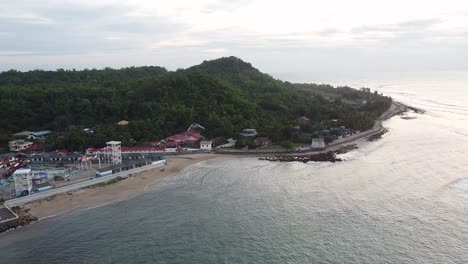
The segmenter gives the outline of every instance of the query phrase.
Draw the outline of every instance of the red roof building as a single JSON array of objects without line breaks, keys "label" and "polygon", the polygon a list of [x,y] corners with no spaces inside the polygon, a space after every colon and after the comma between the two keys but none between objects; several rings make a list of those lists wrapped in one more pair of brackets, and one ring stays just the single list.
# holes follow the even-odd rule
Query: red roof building
[{"label": "red roof building", "polygon": [[166,138],[166,142],[164,143],[166,147],[174,147],[182,145],[183,146],[189,145],[193,145],[200,141],[201,139],[201,135],[193,131],[186,131],[179,134],[173,135]]},{"label": "red roof building", "polygon": [[31,145],[28,150],[33,151],[39,151],[43,150],[43,145],[38,143],[35,143]]},{"label": "red roof building", "polygon": [[149,142],[149,146],[154,147],[160,147],[164,145],[162,141],[152,141],[154,142]]},{"label": "red roof building", "polygon": [[62,150],[57,150],[56,153],[58,154],[67,155],[68,153],[69,152],[65,149],[60,149]]},{"label": "red roof building", "polygon": [[179,144],[177,142],[173,141],[167,141],[169,142],[165,142],[165,147],[172,148],[174,148],[178,146]]}]

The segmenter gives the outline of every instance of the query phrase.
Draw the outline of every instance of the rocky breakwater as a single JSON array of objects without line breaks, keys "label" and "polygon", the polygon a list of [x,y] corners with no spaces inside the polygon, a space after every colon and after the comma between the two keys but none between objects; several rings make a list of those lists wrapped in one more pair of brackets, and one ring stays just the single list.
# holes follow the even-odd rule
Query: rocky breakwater
[{"label": "rocky breakwater", "polygon": [[11,229],[15,229],[15,228],[28,225],[33,222],[38,220],[37,218],[33,216],[29,213],[29,209],[25,210],[19,207],[14,207],[10,209],[19,217],[15,219],[0,224],[0,233],[7,231]]},{"label": "rocky breakwater", "polygon": [[281,155],[262,157],[258,160],[264,160],[274,162],[301,162],[305,163],[312,162],[330,162],[334,163],[344,161],[340,158],[336,156],[339,154],[343,154],[358,148],[354,143],[353,145],[349,145],[345,146],[335,151],[320,152],[320,153],[304,155]]}]

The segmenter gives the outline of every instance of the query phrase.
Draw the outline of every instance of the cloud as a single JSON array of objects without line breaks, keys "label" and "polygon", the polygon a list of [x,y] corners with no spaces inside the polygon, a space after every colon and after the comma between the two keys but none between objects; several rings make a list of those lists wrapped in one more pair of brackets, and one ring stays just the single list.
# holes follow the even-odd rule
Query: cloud
[{"label": "cloud", "polygon": [[402,34],[410,32],[424,32],[429,30],[435,26],[441,23],[441,19],[428,19],[424,20],[412,20],[394,24],[376,25],[366,25],[359,27],[353,28],[350,32],[357,35],[376,34],[387,34],[389,33],[395,35]]},{"label": "cloud", "polygon": [[[468,3],[454,0],[438,1],[413,1],[395,0],[391,2],[379,2],[368,0],[345,1],[335,0],[316,2],[304,0],[275,1],[269,0],[202,0],[188,2],[184,0],[135,0],[131,1],[109,0],[3,0],[0,4],[0,69],[7,67],[20,67],[24,69],[62,66],[87,67],[94,65],[115,66],[149,64],[158,64],[172,68],[185,67],[216,56],[235,55],[249,60],[261,68],[274,71],[288,70],[297,66],[313,68],[328,67],[344,67],[344,61],[359,61],[371,68],[376,65],[383,68],[381,54],[405,54],[409,57],[419,54],[439,59],[445,55],[452,60],[443,60],[450,69],[450,61],[454,60],[454,65],[460,65],[449,50],[455,46],[460,53],[467,53],[468,25]],[[272,58],[286,63],[271,63]],[[406,65],[403,58],[400,65]]]},{"label": "cloud", "polygon": [[34,54],[34,52],[28,51],[23,51],[19,52],[15,51],[0,51],[0,56],[21,56],[30,55]]}]

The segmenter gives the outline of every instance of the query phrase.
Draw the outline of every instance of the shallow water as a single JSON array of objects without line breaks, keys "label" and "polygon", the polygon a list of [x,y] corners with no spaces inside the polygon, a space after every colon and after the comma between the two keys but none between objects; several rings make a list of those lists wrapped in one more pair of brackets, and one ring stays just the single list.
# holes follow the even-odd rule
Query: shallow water
[{"label": "shallow water", "polygon": [[382,85],[374,86],[400,100],[428,110],[425,115],[411,114],[417,119],[407,120],[396,117],[384,123],[391,131],[380,140],[368,144],[356,151],[344,155],[347,161],[340,163],[271,163],[250,158],[229,159],[223,158],[200,163],[152,187],[145,195],[110,205],[45,220],[0,236],[0,263],[275,263],[468,263],[468,117],[465,112],[468,100],[466,83],[462,77],[451,95],[440,96],[437,87],[424,85],[424,81]]}]

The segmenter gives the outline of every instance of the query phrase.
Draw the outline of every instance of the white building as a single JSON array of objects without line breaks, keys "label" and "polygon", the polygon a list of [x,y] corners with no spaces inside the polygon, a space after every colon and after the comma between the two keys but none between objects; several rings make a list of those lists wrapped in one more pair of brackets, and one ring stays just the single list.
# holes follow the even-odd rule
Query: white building
[{"label": "white building", "polygon": [[106,143],[107,147],[106,148],[107,154],[109,154],[111,162],[115,165],[117,164],[121,164],[122,162],[121,143],[120,141],[110,141]]},{"label": "white building", "polygon": [[9,147],[10,151],[18,152],[21,151],[26,150],[31,147],[34,143],[32,142],[21,140],[15,140],[9,142]]},{"label": "white building", "polygon": [[255,130],[257,129],[244,129],[240,134],[245,137],[254,137],[258,135],[257,131]]},{"label": "white building", "polygon": [[311,148],[314,150],[325,150],[326,148],[326,143],[324,139],[325,138],[314,138],[313,140],[312,138]]},{"label": "white building", "polygon": [[212,150],[212,141],[201,141],[200,144],[200,148],[201,150],[210,151]]},{"label": "white building", "polygon": [[17,169],[13,174],[13,179],[14,177],[16,195],[19,196],[25,194],[29,195],[31,193],[32,187],[32,177],[31,169]]}]

